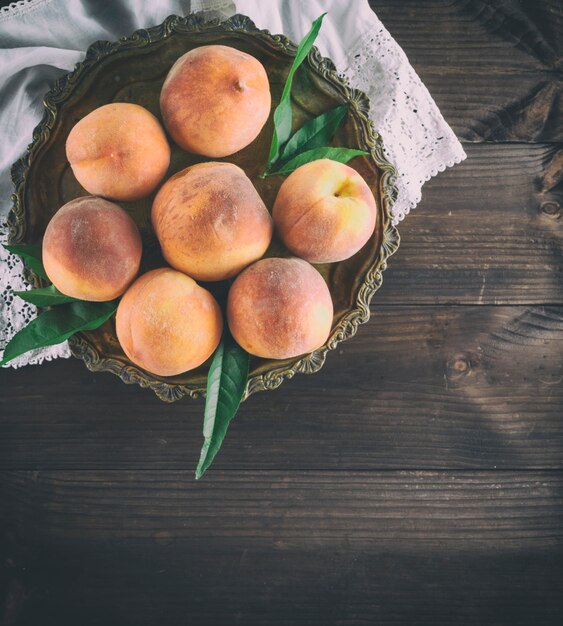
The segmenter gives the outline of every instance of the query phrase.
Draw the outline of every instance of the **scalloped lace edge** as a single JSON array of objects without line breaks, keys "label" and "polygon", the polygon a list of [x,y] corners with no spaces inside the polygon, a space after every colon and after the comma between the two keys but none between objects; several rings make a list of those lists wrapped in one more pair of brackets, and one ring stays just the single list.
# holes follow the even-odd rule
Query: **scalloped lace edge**
[{"label": "scalloped lace edge", "polygon": [[62,344],[59,344],[27,353],[5,365],[2,367],[17,369],[30,365],[39,365],[46,361],[53,361],[62,358],[67,359],[72,356],[67,341]]},{"label": "scalloped lace edge", "polygon": [[12,2],[8,5],[4,6],[0,8],[0,13],[3,14],[12,12],[12,11],[21,7],[24,7],[25,5],[35,1],[36,0],[19,0],[16,2]]},{"label": "scalloped lace edge", "polygon": [[17,16],[22,15],[35,8],[43,4],[50,2],[52,0],[18,0],[0,8],[0,20],[11,19]]},{"label": "scalloped lace edge", "polygon": [[[451,168],[463,161],[468,157],[462,147],[460,151],[453,151],[445,160],[442,156],[442,161],[424,175],[423,184],[427,182],[440,173],[445,171],[447,168]],[[420,191],[414,196],[402,207],[400,211],[396,211],[396,205],[391,209],[392,217],[392,224],[396,226],[398,224],[421,202],[422,196],[422,186]],[[401,186],[397,184],[399,192]]]},{"label": "scalloped lace edge", "polygon": [[[385,152],[390,162],[394,164],[397,170],[396,186],[399,193],[392,209],[392,221],[395,226],[421,201],[423,184],[440,172],[464,160],[466,155],[461,144],[445,120],[430,93],[408,60],[405,53],[374,13],[374,26],[359,36],[354,47],[347,53],[348,63],[339,73],[353,87],[365,92],[371,100],[370,117],[378,133],[382,136]],[[382,83],[387,87],[387,98],[380,97]]]}]

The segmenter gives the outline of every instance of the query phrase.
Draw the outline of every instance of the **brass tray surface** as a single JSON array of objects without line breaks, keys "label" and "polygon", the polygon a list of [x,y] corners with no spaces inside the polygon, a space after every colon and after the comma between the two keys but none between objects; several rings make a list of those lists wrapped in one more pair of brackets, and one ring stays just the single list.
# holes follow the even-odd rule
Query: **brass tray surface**
[{"label": "brass tray surface", "polygon": [[[44,100],[45,113],[25,156],[13,165],[12,173],[15,189],[9,221],[11,243],[39,243],[51,217],[64,203],[86,193],[74,177],[65,156],[65,140],[74,124],[95,108],[112,101],[131,102],[144,106],[160,119],[159,92],[169,69],[177,58],[194,47],[211,44],[228,45],[251,54],[262,62],[269,76],[273,103],[270,119],[256,140],[244,150],[222,160],[233,162],[245,170],[270,210],[284,177],[258,178],[265,167],[273,129],[273,109],[279,100],[296,46],[285,37],[258,30],[249,18],[238,14],[225,21],[207,22],[197,14],[186,17],[170,16],[161,25],[141,30],[116,42],[97,41],[88,49],[85,60],[77,65],[74,71],[58,80]],[[297,373],[314,373],[322,367],[328,351],[355,334],[359,325],[369,320],[371,299],[381,284],[387,258],[397,250],[399,243],[398,231],[391,225],[391,208],[396,196],[395,169],[386,159],[381,139],[368,119],[369,101],[364,93],[350,88],[336,73],[333,63],[314,48],[296,74],[292,90],[295,130],[311,118],[341,103],[349,103],[349,113],[332,144],[367,150],[371,155],[354,159],[350,164],[361,173],[372,189],[378,204],[378,223],[373,237],[356,255],[343,262],[316,266],[328,283],[333,300],[335,313],[332,331],[325,345],[310,354],[281,361],[252,358],[246,397],[257,391],[273,389]],[[125,382],[151,388],[163,401],[174,401],[186,395],[197,397],[204,394],[209,362],[195,370],[173,377],[158,377],[133,365],[122,351],[116,338],[114,321],[110,320],[97,330],[77,334],[69,340],[73,355],[83,359],[90,371],[111,371]],[[120,204],[133,218],[141,230],[144,246],[142,271],[165,265],[149,220],[153,195],[140,201]],[[172,152],[170,169],[165,178],[189,165],[208,159],[187,153],[171,142]],[[275,236],[267,256],[290,256]],[[26,277],[37,287],[42,282],[29,270]]]}]

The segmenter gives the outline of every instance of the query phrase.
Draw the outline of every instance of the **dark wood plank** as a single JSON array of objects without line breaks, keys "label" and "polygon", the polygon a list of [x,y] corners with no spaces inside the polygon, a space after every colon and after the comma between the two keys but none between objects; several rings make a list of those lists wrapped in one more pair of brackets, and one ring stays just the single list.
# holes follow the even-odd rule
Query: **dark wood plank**
[{"label": "dark wood plank", "polygon": [[563,537],[560,524],[563,514],[563,474],[559,472],[411,473],[407,472],[361,473],[336,472],[215,474],[196,484],[190,472],[144,472],[60,472],[2,474],[4,576],[11,622],[23,625],[192,624],[202,625],[241,624],[359,625],[363,624],[426,625],[556,625],[563,609]]},{"label": "dark wood plank", "polygon": [[[340,548],[369,546],[394,552],[416,552],[420,547],[445,548],[457,553],[479,549],[518,550],[524,544],[538,549],[563,547],[563,533],[559,527],[563,514],[563,471],[472,471],[468,472],[354,471],[263,472],[257,471],[217,472],[195,482],[190,471],[40,471],[34,472],[2,471],[2,520],[13,523],[30,533],[30,538],[47,539],[55,546],[78,540],[98,542],[116,540],[176,539],[197,542],[211,537],[228,545],[244,539],[257,548],[278,546],[302,548],[311,541],[319,547],[329,545]],[[241,497],[245,499],[245,507],[239,506]]]},{"label": "dark wood plank", "polygon": [[150,542],[121,542],[107,546],[78,542],[55,552],[49,545],[23,561],[26,570],[16,567],[8,581],[12,615],[17,626],[76,626],[153,626],[157,624],[188,626],[388,626],[559,626],[561,611],[561,553],[539,550],[487,554],[482,551],[460,555],[447,552],[407,555],[351,549],[345,552],[309,547],[297,552],[275,547],[264,551],[240,544],[238,549],[224,549],[203,554],[195,546],[189,550],[174,540],[166,547]]},{"label": "dark wood plank", "polygon": [[[323,370],[313,376],[298,376],[275,391],[256,395],[243,405],[215,464],[219,469],[337,468],[563,468],[563,307],[508,308],[504,307],[380,307],[358,336],[329,356]],[[74,360],[1,373],[0,465],[9,469],[80,468],[194,468],[201,443],[203,402],[186,400],[165,406],[146,390],[125,386],[111,374],[89,374],[82,363]]]},{"label": "dark wood plank", "polygon": [[419,303],[492,304],[563,303],[563,221],[561,215],[563,188],[561,179],[563,151],[557,146],[515,144],[466,145],[468,160],[433,179],[424,186],[422,202],[400,226],[401,246],[397,254],[391,258],[382,289],[375,297],[374,304]]},{"label": "dark wood plank", "polygon": [[[402,248],[391,264],[373,307],[374,320],[338,351],[315,377],[299,377],[276,392],[253,397],[242,409],[214,469],[199,483],[192,476],[200,445],[202,402],[185,401],[171,406],[106,374],[90,374],[76,361],[0,373],[0,466],[7,469],[53,470],[0,473],[0,623],[13,626],[186,624],[429,625],[556,625],[563,614],[563,382],[563,324],[561,174],[563,129],[561,110],[561,6],[556,0],[372,0],[371,5],[404,49],[458,135],[466,142],[543,142],[538,145],[466,145],[470,160],[425,186],[423,202],[401,228]],[[402,468],[457,469],[453,471],[394,471]]]},{"label": "dark wood plank", "polygon": [[412,0],[370,0],[370,4],[389,31],[402,47],[457,135],[465,141],[563,141],[562,89],[563,13],[559,0],[455,0],[424,1]]},{"label": "dark wood plank", "polygon": [[563,27],[563,11],[559,0],[424,0],[369,0],[370,5],[386,27],[403,48],[408,56],[425,67],[451,67],[477,69],[489,69],[494,72],[521,70],[536,72],[544,69],[559,70],[563,45],[560,37]]}]

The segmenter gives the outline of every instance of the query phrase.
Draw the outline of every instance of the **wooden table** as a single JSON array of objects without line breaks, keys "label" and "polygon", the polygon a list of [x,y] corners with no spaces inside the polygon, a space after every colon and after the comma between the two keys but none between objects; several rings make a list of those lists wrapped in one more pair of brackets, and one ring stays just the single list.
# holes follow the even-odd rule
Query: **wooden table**
[{"label": "wooden table", "polygon": [[298,377],[275,392],[258,394],[244,405],[212,470],[198,483],[192,477],[201,442],[202,402],[187,401],[165,406],[148,391],[126,386],[110,374],[92,374],[76,359],[0,373],[2,391],[0,428],[2,573],[0,623],[4,625],[262,625],[563,624],[563,272],[561,58],[563,15],[559,0],[374,0],[371,4],[411,60],[464,145],[469,159],[425,185],[422,203],[401,226],[402,244],[374,301],[372,321],[330,357],[319,375]]}]

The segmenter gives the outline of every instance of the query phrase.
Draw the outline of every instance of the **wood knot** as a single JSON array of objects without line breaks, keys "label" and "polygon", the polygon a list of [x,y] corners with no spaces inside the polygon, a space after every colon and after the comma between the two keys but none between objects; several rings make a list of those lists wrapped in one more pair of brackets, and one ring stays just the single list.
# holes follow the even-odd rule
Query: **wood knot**
[{"label": "wood knot", "polygon": [[456,354],[448,361],[446,366],[448,379],[458,379],[469,374],[472,369],[472,364],[470,356],[466,354]]},{"label": "wood knot", "polygon": [[559,204],[554,201],[547,201],[542,204],[540,208],[541,212],[547,216],[553,219],[559,219],[561,216],[561,208]]}]

